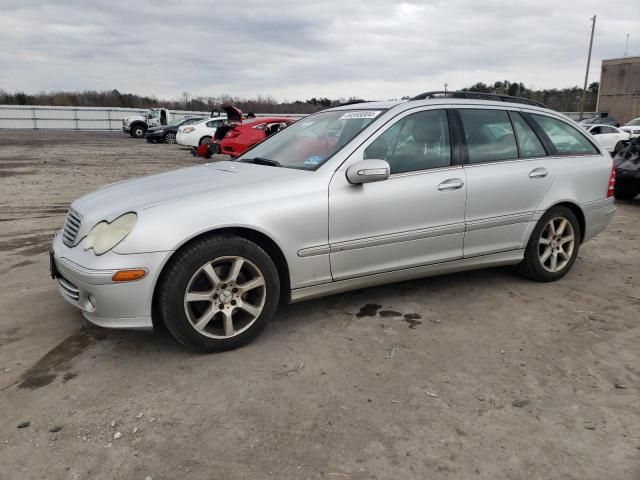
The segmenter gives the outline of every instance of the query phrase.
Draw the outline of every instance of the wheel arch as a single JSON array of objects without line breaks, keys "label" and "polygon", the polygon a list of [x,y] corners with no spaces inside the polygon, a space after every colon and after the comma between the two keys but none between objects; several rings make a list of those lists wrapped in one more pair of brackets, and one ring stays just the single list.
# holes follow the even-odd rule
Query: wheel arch
[{"label": "wheel arch", "polygon": [[572,211],[578,220],[580,229],[580,243],[582,243],[585,237],[586,223],[586,218],[584,213],[580,206],[576,203],[571,201],[562,201],[552,205],[547,208],[543,214],[547,212],[553,208],[560,206],[565,207]]},{"label": "wheel arch", "polygon": [[135,120],[137,121],[132,122],[130,126],[131,128],[132,129],[139,126],[143,128],[145,131],[148,128],[146,123],[140,120]]},{"label": "wheel arch", "polygon": [[157,306],[157,297],[159,286],[164,279],[164,276],[168,266],[177,253],[188,247],[188,246],[209,236],[225,234],[241,237],[251,241],[255,243],[266,251],[273,261],[277,269],[281,287],[280,290],[280,300],[286,303],[290,302],[290,276],[288,263],[282,250],[276,242],[266,234],[257,230],[245,227],[221,227],[202,232],[195,236],[188,239],[176,248],[174,252],[168,257],[162,266],[161,270],[157,277],[153,287],[152,304],[152,317],[155,328],[158,317],[156,310]]}]

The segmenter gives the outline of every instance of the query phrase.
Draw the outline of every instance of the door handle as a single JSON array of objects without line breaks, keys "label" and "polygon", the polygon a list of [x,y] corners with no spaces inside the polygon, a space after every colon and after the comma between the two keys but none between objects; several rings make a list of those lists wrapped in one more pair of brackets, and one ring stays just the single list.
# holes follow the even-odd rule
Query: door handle
[{"label": "door handle", "polygon": [[541,168],[536,168],[532,170],[529,174],[529,178],[543,178],[547,176],[548,172],[546,168],[540,167]]},{"label": "door handle", "polygon": [[461,179],[457,178],[451,178],[453,179],[448,179],[444,181],[438,185],[438,190],[441,191],[445,191],[456,190],[461,188],[464,186],[464,182]]}]

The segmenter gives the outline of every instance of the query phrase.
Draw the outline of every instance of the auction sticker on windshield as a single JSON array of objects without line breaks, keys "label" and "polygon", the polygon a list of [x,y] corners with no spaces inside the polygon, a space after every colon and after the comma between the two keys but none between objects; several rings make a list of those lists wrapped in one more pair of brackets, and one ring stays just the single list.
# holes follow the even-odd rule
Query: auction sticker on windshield
[{"label": "auction sticker on windshield", "polygon": [[354,111],[346,113],[338,119],[340,120],[357,119],[370,119],[374,118],[382,112],[373,110],[368,111]]}]

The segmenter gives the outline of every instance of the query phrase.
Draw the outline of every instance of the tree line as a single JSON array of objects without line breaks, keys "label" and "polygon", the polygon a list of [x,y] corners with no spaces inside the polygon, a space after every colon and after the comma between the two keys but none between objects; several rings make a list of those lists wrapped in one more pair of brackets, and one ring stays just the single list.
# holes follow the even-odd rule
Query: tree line
[{"label": "tree line", "polygon": [[[526,98],[538,101],[557,111],[566,112],[578,112],[580,109],[580,101],[583,89],[577,86],[561,89],[547,89],[535,90],[527,88],[522,82],[512,82],[505,80],[503,81],[497,81],[493,84],[487,84],[480,82],[474,84],[464,89],[470,91],[475,92],[501,94]],[[584,111],[593,113],[596,109],[599,87],[599,82],[593,82],[588,87],[585,95],[584,106]]]},{"label": "tree line", "polygon": [[358,101],[354,98],[332,100],[327,98],[318,98],[314,97],[305,101],[281,102],[270,96],[259,95],[254,98],[244,98],[227,95],[213,96],[193,96],[186,92],[176,99],[160,99],[154,96],[144,96],[127,93],[122,93],[117,90],[105,91],[85,91],[69,92],[65,91],[43,92],[36,94],[29,94],[22,92],[10,93],[0,88],[0,104],[11,105],[40,105],[82,107],[115,107],[148,109],[146,108],[164,107],[177,110],[206,111],[217,109],[224,105],[235,105],[244,112],[265,113],[311,113],[347,102]]},{"label": "tree line", "polygon": [[[206,111],[218,109],[223,105],[235,105],[244,112],[265,113],[311,113],[340,104],[364,101],[356,97],[331,99],[325,97],[281,102],[270,96],[259,95],[254,98],[244,98],[227,95],[213,96],[193,96],[185,91],[176,99],[160,99],[154,96],[144,96],[128,93],[121,93],[116,89],[108,91],[83,91],[69,92],[65,91],[43,92],[36,94],[29,94],[22,92],[10,93],[0,88],[0,104],[13,105],[45,105],[60,106],[145,108],[163,107],[179,110]],[[579,111],[582,89],[576,86],[570,88],[534,90],[527,87],[521,82],[513,82],[505,80],[489,84],[478,82],[464,89],[474,92],[503,94],[528,98],[541,102],[553,109],[564,112]],[[595,111],[599,86],[599,82],[594,82],[589,85],[585,98],[585,111]]]}]

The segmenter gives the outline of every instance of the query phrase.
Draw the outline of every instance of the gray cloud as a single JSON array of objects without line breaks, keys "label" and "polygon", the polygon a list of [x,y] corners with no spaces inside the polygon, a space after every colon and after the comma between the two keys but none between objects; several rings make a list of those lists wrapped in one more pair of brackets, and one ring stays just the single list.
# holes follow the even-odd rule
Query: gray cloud
[{"label": "gray cloud", "polygon": [[141,2],[84,0],[52,1],[5,0],[0,25],[0,89],[32,92],[55,89],[110,89],[175,98],[184,90],[196,95],[242,95],[272,94],[280,99],[308,98],[312,96],[390,98],[432,89],[441,89],[446,81],[454,89],[479,81],[518,80],[535,87],[563,87],[582,83],[591,15],[598,15],[591,80],[598,80],[600,59],[623,56],[626,33],[631,32],[630,54],[640,55],[640,5],[637,0],[619,0],[613,4],[597,0],[474,1],[468,0],[394,2],[383,0],[298,2],[294,0],[264,2],[260,0],[207,2],[194,0]]}]

